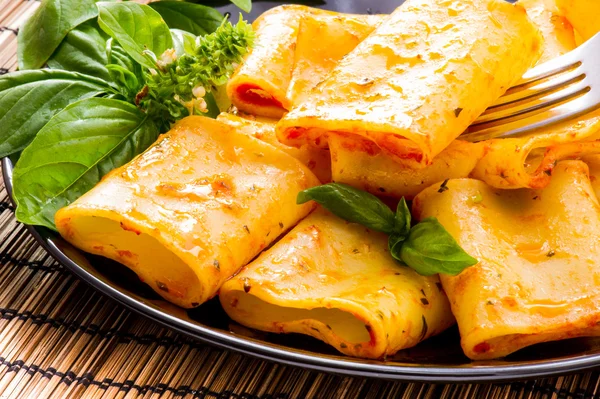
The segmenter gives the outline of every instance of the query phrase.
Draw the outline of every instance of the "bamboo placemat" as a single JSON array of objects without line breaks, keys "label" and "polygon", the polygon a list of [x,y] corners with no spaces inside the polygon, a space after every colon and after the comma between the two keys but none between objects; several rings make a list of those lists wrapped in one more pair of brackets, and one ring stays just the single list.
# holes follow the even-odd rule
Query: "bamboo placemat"
[{"label": "bamboo placemat", "polygon": [[[600,399],[600,371],[508,384],[472,385],[442,385],[397,383],[378,380],[336,376],[284,366],[217,349],[189,339],[132,312],[96,292],[55,262],[16,221],[4,186],[0,182],[0,398],[175,398],[250,399],[335,398],[472,399]],[[16,35],[20,25],[38,5],[36,1],[0,0],[0,74],[16,69]]]}]

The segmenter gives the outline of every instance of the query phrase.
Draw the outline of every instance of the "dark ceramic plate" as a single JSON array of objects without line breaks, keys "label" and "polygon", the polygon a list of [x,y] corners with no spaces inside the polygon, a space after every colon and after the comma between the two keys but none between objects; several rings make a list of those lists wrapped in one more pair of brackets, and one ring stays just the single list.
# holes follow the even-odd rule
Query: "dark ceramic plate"
[{"label": "dark ceramic plate", "polygon": [[[477,382],[519,379],[567,373],[600,366],[600,338],[575,339],[536,345],[520,351],[501,360],[478,362],[471,361],[464,356],[460,347],[458,331],[454,328],[415,347],[401,352],[385,361],[376,361],[350,358],[341,355],[330,347],[312,338],[295,334],[281,335],[252,331],[231,321],[220,307],[218,300],[213,300],[189,312],[163,301],[147,286],[139,281],[133,272],[119,264],[104,258],[87,254],[74,248],[49,229],[28,226],[29,231],[46,250],[63,265],[98,290],[135,311],[182,333],[208,343],[256,357],[301,367],[348,375],[411,381],[444,382]],[[403,1],[355,0],[332,0],[295,2],[350,13],[389,13]],[[2,163],[4,183],[12,196],[12,162],[4,157]],[[259,1],[254,3],[253,10],[248,18],[252,19],[267,9],[281,3],[273,1]],[[219,7],[223,12],[231,12],[234,20],[239,10],[227,5],[228,1],[207,1],[212,5]]]}]

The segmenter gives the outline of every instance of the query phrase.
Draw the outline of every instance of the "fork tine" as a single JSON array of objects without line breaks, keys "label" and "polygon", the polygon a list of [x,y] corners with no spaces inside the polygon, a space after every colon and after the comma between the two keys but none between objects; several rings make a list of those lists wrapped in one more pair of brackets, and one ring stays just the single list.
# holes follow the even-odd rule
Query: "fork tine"
[{"label": "fork tine", "polygon": [[575,49],[561,56],[537,66],[531,69],[524,74],[522,78],[514,88],[530,84],[541,79],[544,79],[572,68],[583,59],[585,54],[593,53],[600,51],[600,32],[593,37]]},{"label": "fork tine", "polygon": [[[519,91],[506,94],[502,97],[485,111],[484,114],[487,114],[497,112],[498,108],[504,109],[508,106],[526,100],[532,100],[541,96],[544,96],[565,88],[584,79],[585,75],[581,68],[575,67],[577,68],[566,73],[561,74],[555,78],[545,80],[540,84],[525,88]],[[582,65],[579,61],[578,66]]]},{"label": "fork tine", "polygon": [[575,118],[586,113],[594,110],[600,108],[600,102],[597,98],[590,102],[591,93],[588,93],[575,99],[558,106],[536,114],[530,117],[509,122],[510,123],[488,123],[489,127],[477,126],[472,126],[458,138],[467,141],[474,142],[498,138],[518,137],[534,131],[541,128],[559,123],[566,120]]},{"label": "fork tine", "polygon": [[567,54],[534,68],[525,74],[520,84],[509,89],[499,102],[488,108],[458,139],[474,142],[498,138],[516,137],[529,134],[539,129],[572,119],[589,112],[600,109],[600,76],[596,69],[600,62],[600,32],[578,48]]},{"label": "fork tine", "polygon": [[471,124],[472,127],[493,122],[498,122],[503,120],[507,122],[511,119],[522,119],[532,112],[540,112],[543,110],[573,99],[590,91],[590,87],[586,83],[585,79],[579,79],[577,84],[566,86],[561,90],[549,92],[551,94],[528,101],[522,101],[520,104],[509,107],[505,107],[494,112],[486,112]]}]

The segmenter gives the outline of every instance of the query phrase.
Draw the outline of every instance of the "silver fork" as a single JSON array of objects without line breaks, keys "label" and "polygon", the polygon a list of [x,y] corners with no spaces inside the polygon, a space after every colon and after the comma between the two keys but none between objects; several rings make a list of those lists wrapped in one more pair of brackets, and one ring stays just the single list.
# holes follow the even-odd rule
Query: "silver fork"
[{"label": "silver fork", "polygon": [[495,104],[490,106],[458,139],[474,142],[496,138],[516,137],[530,133],[537,129],[575,118],[600,107],[600,33],[599,33],[571,52],[533,68],[524,75],[518,85],[511,87]]}]

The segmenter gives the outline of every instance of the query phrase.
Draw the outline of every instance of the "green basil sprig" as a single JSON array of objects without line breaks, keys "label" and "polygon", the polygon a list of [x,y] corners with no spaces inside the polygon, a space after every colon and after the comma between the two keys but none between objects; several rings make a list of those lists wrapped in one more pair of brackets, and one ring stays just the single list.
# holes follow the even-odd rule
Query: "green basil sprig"
[{"label": "green basil sprig", "polygon": [[[14,198],[17,204],[16,217],[21,222],[54,228],[54,214],[59,208],[67,205],[89,190],[109,171],[126,163],[153,143],[159,133],[168,130],[173,122],[192,113],[216,117],[220,111],[214,96],[252,45],[253,33],[250,26],[242,21],[235,26],[223,19],[218,11],[202,5],[168,2],[151,6],[130,2],[98,2],[94,0],[42,0],[41,5],[19,32],[19,69],[40,68],[45,62],[50,69],[20,71],[0,76],[0,156],[12,156],[24,149],[14,168]],[[164,18],[176,29],[171,30]]]},{"label": "green basil sprig", "polygon": [[478,263],[477,259],[473,258],[462,249],[456,241],[445,229],[436,218],[427,218],[411,227],[411,214],[404,197],[400,201],[394,214],[387,205],[373,195],[345,184],[331,183],[304,190],[298,194],[297,203],[302,204],[312,200],[318,203],[340,218],[363,225],[371,229],[388,234],[388,245],[391,255],[399,262],[413,269],[421,275],[429,276],[440,273],[452,275],[457,275],[465,269]]}]

